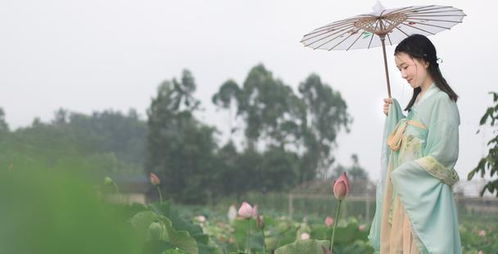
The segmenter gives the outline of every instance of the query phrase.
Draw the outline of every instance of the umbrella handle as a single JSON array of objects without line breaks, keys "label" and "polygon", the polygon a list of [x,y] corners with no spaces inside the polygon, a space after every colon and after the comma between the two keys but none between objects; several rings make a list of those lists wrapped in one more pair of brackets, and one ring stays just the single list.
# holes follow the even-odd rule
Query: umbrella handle
[{"label": "umbrella handle", "polygon": [[379,35],[382,45],[383,52],[384,64],[386,77],[387,85],[388,97],[391,98],[391,94],[390,83],[388,69],[386,54],[385,43],[385,35]]}]

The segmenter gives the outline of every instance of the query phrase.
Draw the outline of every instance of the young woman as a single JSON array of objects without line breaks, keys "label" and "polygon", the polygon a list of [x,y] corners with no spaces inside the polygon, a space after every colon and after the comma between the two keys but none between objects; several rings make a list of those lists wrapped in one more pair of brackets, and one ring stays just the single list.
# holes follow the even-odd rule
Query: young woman
[{"label": "young woman", "polygon": [[461,253],[461,246],[456,207],[452,187],[459,179],[454,167],[458,157],[459,134],[458,127],[460,122],[458,109],[456,103],[458,97],[445,80],[439,69],[435,47],[428,38],[422,35],[411,35],[403,40],[395,49],[395,62],[403,77],[413,89],[413,96],[405,109],[407,116],[403,114],[399,103],[394,99],[384,99],[384,112],[387,116],[384,133],[384,143],[382,147],[382,165],[381,178],[377,187],[376,211],[369,237],[372,244],[381,254],[400,253],[442,253],[446,254]]}]

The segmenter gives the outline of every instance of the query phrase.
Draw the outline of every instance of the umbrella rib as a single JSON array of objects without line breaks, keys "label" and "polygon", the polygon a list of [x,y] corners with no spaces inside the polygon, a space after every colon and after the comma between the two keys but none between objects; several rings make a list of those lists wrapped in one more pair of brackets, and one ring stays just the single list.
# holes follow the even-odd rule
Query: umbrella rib
[{"label": "umbrella rib", "polygon": [[362,34],[361,32],[358,37],[356,39],[346,50],[347,51],[361,38]]},{"label": "umbrella rib", "polygon": [[[434,27],[446,29],[451,29],[451,27],[447,27],[436,25],[431,24],[419,23],[418,22],[415,24],[420,25]],[[406,21],[402,23],[406,25],[406,23],[405,22],[411,22],[408,20],[407,19]]]},{"label": "umbrella rib", "polygon": [[337,34],[339,34],[340,35],[322,44],[315,48],[314,49],[318,48],[331,41],[343,34],[345,33],[343,32],[347,30],[351,27],[346,27],[342,29],[330,34],[325,37],[318,39],[308,44],[305,44],[305,46],[311,46],[311,45],[319,42],[323,40],[325,40]]},{"label": "umbrella rib", "polygon": [[332,27],[338,25],[343,25],[341,24],[345,23],[358,19],[356,15],[355,17],[350,18],[337,21],[333,22],[323,26],[317,28],[312,31],[311,33],[316,32],[316,31]]},{"label": "umbrella rib", "polygon": [[[316,47],[312,47],[315,49],[319,48],[328,43],[334,40],[344,34],[343,32],[343,34],[339,34],[339,35],[329,40],[324,43],[321,44]],[[330,35],[326,37],[316,41],[308,45],[308,46],[315,43],[327,38],[331,37],[331,35]],[[347,29],[348,28],[341,30],[343,31]]]},{"label": "umbrella rib", "polygon": [[[438,13],[456,11],[459,9],[447,6],[443,6],[431,5],[429,6],[411,6],[403,8],[398,9],[394,9],[392,12],[386,13],[385,14],[386,16],[400,13],[404,13],[406,15],[410,16],[419,14],[430,13]],[[449,10],[448,10],[432,12],[428,12],[428,11],[444,9],[445,8],[453,8]],[[438,8],[433,8],[436,7]]]},{"label": "umbrella rib", "polygon": [[[370,49],[370,47],[374,37],[373,33],[372,36],[369,42],[367,49]],[[376,30],[378,26],[379,23],[377,21],[375,24],[374,30]]]},{"label": "umbrella rib", "polygon": [[[390,25],[390,26],[393,25],[393,22],[390,21],[392,20],[384,19],[382,21]],[[389,32],[387,33],[386,34],[389,41],[389,44],[392,46],[393,45],[390,37]]]},{"label": "umbrella rib", "polygon": [[417,6],[407,6],[409,7],[405,7],[397,9],[393,9],[392,12],[386,13],[386,15],[389,15],[401,13],[408,11],[410,11],[415,10],[412,8],[418,9],[416,8],[421,8]]},{"label": "umbrella rib", "polygon": [[389,44],[392,46],[393,45],[389,34],[386,34],[387,37],[389,41]]},{"label": "umbrella rib", "polygon": [[467,16],[465,14],[457,15],[458,14],[450,15],[444,15],[438,14],[440,15],[435,14],[433,15],[417,14],[410,14],[409,17],[463,17]]},{"label": "umbrella rib", "polygon": [[351,34],[344,39],[331,48],[328,49],[328,51],[332,50],[333,49],[342,43],[346,40],[350,38],[353,34]]},{"label": "umbrella rib", "polygon": [[406,19],[409,20],[414,20],[429,21],[440,22],[457,23],[462,23],[462,21],[445,20],[430,19],[418,18],[410,17]]},{"label": "umbrella rib", "polygon": [[328,40],[325,42],[321,44],[316,47],[313,47],[313,49],[317,49],[336,39],[342,35],[344,34],[339,34],[339,35],[333,38]]},{"label": "umbrella rib", "polygon": [[[462,12],[462,10],[447,6],[440,6],[440,8],[431,8],[417,7],[419,8],[416,7],[412,9],[403,10],[402,12],[404,12],[406,16],[407,15],[412,16],[410,15],[427,14],[436,14],[445,13],[458,12]],[[399,12],[392,12],[395,13],[401,13]]]},{"label": "umbrella rib", "polygon": [[408,7],[405,9],[399,12],[392,12],[395,13],[410,12],[414,12],[423,11],[427,9],[427,8],[431,8],[435,6],[433,5],[429,5],[431,6],[412,6]]},{"label": "umbrella rib", "polygon": [[445,6],[431,5],[429,6],[424,6],[421,8],[416,9],[413,11],[418,12],[424,12],[429,11],[450,9],[445,11],[451,11],[452,9],[456,9],[456,8],[449,6]]},{"label": "umbrella rib", "polygon": [[[341,26],[339,26],[332,30],[328,30],[320,31],[322,33],[312,33],[314,32],[305,35],[301,41],[302,42],[306,40],[312,39],[319,36],[326,34],[335,30],[336,32],[339,31],[340,33],[340,29],[344,29],[342,28],[354,25],[350,23],[349,24],[345,24]],[[311,36],[307,38],[304,38],[308,36]]]},{"label": "umbrella rib", "polygon": [[[339,31],[341,29],[345,27],[351,26],[354,24],[352,23],[345,23],[339,26],[334,27],[333,29],[329,28],[327,29],[323,29],[319,31],[314,31],[307,34],[303,36],[303,39],[302,41],[308,39],[316,37],[327,33],[335,31]],[[309,38],[304,39],[304,38],[308,36]]]},{"label": "umbrella rib", "polygon": [[401,24],[407,25],[405,26],[411,27],[418,30],[428,33],[432,35],[435,35],[435,33],[419,28],[408,24],[405,24],[404,22]]},{"label": "umbrella rib", "polygon": [[409,14],[411,15],[422,14],[420,15],[429,14],[437,14],[437,15],[446,13],[459,12],[463,12],[462,10],[456,9],[451,9],[453,10],[436,11],[419,12],[411,13]]},{"label": "umbrella rib", "polygon": [[395,27],[395,28],[408,37],[410,35],[408,34],[400,28],[399,27]]}]

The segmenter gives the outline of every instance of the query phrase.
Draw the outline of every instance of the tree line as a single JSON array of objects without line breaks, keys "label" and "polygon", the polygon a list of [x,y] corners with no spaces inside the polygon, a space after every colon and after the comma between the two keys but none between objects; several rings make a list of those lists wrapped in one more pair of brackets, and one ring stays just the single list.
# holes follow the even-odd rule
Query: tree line
[{"label": "tree line", "polygon": [[125,114],[118,111],[108,110],[87,115],[61,109],[55,112],[53,120],[46,124],[35,118],[31,126],[10,131],[5,119],[4,112],[0,110],[0,135],[7,138],[0,139],[0,147],[8,151],[6,140],[10,140],[10,144],[23,142],[33,147],[45,146],[49,148],[59,147],[52,156],[73,151],[75,157],[91,158],[98,162],[94,168],[103,167],[103,171],[153,172],[161,178],[161,187],[168,198],[185,203],[202,203],[214,198],[230,195],[238,196],[250,191],[287,191],[306,182],[326,178],[343,171],[349,171],[359,179],[368,179],[368,175],[359,165],[357,156],[352,156],[353,164],[350,168],[335,164],[334,152],[339,148],[336,141],[338,134],[348,132],[352,122],[346,103],[339,92],[321,80],[317,74],[312,74],[299,84],[296,91],[279,79],[261,64],[250,69],[243,83],[239,84],[233,80],[224,81],[212,97],[212,103],[230,117],[230,137],[228,142],[222,144],[217,137],[220,131],[195,117],[200,112],[201,102],[195,96],[197,84],[192,73],[185,69],[179,78],[164,81],[158,86],[156,95],[152,99],[143,121],[134,109]]}]

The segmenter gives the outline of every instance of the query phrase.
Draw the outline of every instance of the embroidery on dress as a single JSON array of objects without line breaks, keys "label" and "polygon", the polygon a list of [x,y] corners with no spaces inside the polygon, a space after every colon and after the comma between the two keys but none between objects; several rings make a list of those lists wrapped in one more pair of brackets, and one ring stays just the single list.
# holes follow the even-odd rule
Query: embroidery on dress
[{"label": "embroidery on dress", "polygon": [[415,161],[429,173],[433,176],[439,179],[444,183],[450,186],[454,185],[455,183],[459,181],[459,177],[457,173],[454,169],[449,169],[445,167],[441,164],[432,156],[425,156],[427,157],[423,157],[416,160]]}]

